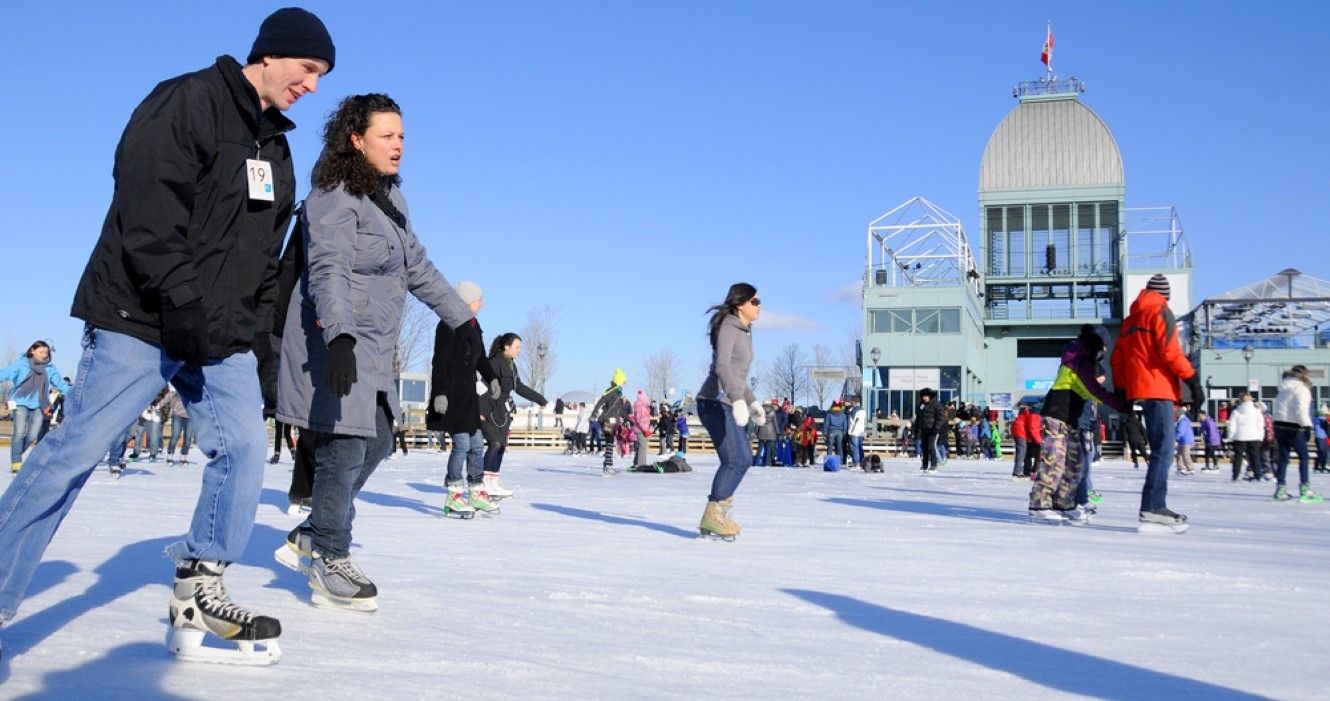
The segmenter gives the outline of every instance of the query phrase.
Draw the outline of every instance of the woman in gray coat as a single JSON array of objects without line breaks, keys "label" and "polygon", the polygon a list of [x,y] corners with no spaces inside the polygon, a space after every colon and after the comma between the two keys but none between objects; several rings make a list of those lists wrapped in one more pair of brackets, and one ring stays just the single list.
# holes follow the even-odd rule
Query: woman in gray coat
[{"label": "woman in gray coat", "polygon": [[346,97],[324,125],[324,147],[312,175],[314,187],[304,206],[306,264],[291,299],[286,317],[278,384],[277,420],[306,429],[302,436],[311,438],[316,465],[310,515],[277,551],[278,561],[308,574],[315,604],[369,611],[377,609],[375,586],[349,559],[355,495],[391,449],[391,428],[400,407],[391,363],[399,336],[406,292],[410,292],[452,326],[460,326],[473,317],[469,308],[428,258],[408,220],[398,172],[403,149],[403,130],[399,106],[386,95],[370,94]]}]

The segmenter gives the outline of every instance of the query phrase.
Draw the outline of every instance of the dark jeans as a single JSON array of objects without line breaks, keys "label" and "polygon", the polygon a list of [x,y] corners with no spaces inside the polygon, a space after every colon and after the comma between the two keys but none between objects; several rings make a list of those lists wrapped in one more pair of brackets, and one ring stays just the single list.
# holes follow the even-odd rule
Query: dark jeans
[{"label": "dark jeans", "polygon": [[1279,426],[1275,426],[1275,434],[1279,452],[1279,460],[1277,464],[1276,479],[1279,486],[1285,486],[1287,469],[1290,461],[1290,452],[1296,452],[1299,459],[1299,469],[1300,485],[1309,485],[1309,453],[1307,445],[1308,438],[1307,429]]},{"label": "dark jeans", "polygon": [[737,425],[729,406],[714,400],[697,400],[698,417],[710,436],[720,461],[708,498],[709,501],[723,501],[732,497],[753,461],[751,446],[744,428]]},{"label": "dark jeans", "polygon": [[1260,478],[1261,472],[1259,452],[1260,448],[1260,441],[1233,441],[1234,450],[1232,474],[1232,479],[1237,480],[1241,474],[1244,458],[1247,458],[1249,475],[1254,479]]},{"label": "dark jeans", "polygon": [[1027,440],[1020,438],[1014,438],[1014,457],[1013,476],[1028,476],[1024,469],[1027,446]]},{"label": "dark jeans", "polygon": [[293,426],[276,421],[274,433],[274,455],[280,455],[281,446],[284,438],[288,451],[294,454],[295,446],[292,436]]},{"label": "dark jeans", "polygon": [[1213,468],[1217,469],[1219,462],[1217,450],[1217,446],[1207,442],[1205,445],[1204,455],[1205,465],[1206,468]]},{"label": "dark jeans", "polygon": [[386,408],[378,407],[376,418],[376,436],[372,438],[312,431],[316,466],[312,494],[312,512],[299,529],[311,536],[313,548],[327,559],[338,559],[348,556],[352,537],[352,526],[355,516],[355,497],[380,463],[390,454],[392,447],[391,419]]},{"label": "dark jeans", "polygon": [[1143,399],[1136,402],[1143,407],[1144,420],[1150,452],[1150,457],[1142,493],[1140,510],[1144,512],[1168,508],[1166,501],[1169,472],[1172,467],[1176,445],[1174,403],[1170,400]]},{"label": "dark jeans", "polygon": [[938,432],[934,430],[921,430],[919,433],[919,438],[921,442],[921,447],[919,451],[922,457],[922,462],[921,469],[927,469],[931,466],[936,469],[938,462],[938,457],[936,447],[938,440]]}]

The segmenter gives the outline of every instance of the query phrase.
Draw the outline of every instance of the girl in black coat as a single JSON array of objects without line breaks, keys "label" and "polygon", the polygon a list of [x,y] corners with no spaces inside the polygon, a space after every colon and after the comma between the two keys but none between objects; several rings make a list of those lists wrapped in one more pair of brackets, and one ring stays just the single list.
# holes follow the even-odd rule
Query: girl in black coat
[{"label": "girl in black coat", "polygon": [[515,362],[522,349],[522,340],[518,334],[509,332],[494,339],[490,349],[489,362],[498,379],[500,390],[497,396],[489,394],[480,397],[480,409],[481,429],[487,444],[484,462],[484,484],[491,497],[502,498],[513,495],[501,483],[499,476],[503,456],[507,446],[512,416],[511,395],[514,391],[520,396],[543,407],[549,402],[540,393],[524,384],[520,379]]}]

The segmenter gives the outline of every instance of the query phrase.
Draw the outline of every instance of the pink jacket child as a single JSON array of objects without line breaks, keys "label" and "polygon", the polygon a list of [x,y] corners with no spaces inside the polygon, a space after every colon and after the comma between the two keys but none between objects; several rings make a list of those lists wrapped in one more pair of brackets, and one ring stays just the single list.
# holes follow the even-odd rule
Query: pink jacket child
[{"label": "pink jacket child", "polygon": [[631,422],[635,430],[639,435],[646,436],[651,436],[651,403],[645,391],[639,389],[633,407]]}]

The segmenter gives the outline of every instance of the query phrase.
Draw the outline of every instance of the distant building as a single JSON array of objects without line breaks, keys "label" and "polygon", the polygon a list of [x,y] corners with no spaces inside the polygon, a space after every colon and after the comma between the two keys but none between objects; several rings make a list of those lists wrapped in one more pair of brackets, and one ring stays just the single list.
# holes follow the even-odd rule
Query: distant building
[{"label": "distant building", "polygon": [[1080,100],[1083,85],[1076,78],[1022,83],[1012,91],[1018,102],[991,134],[979,167],[979,256],[977,261],[959,219],[920,196],[911,199],[873,221],[868,228],[863,295],[862,357],[864,402],[869,411],[911,417],[922,387],[937,389],[941,400],[998,406],[1026,395],[1042,396],[1052,378],[1023,375],[1021,359],[1055,359],[1082,323],[1105,324],[1114,335],[1128,306],[1152,274],[1165,273],[1172,285],[1172,307],[1180,313],[1191,305],[1191,258],[1177,214],[1172,208],[1126,209],[1126,177],[1117,144],[1104,122]]}]

